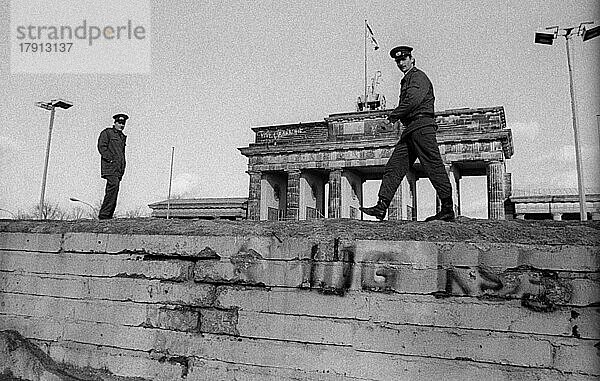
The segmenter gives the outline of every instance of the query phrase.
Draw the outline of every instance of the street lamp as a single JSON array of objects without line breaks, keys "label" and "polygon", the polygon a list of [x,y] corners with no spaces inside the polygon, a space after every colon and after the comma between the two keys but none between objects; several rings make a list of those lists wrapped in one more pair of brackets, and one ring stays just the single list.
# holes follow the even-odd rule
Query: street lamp
[{"label": "street lamp", "polygon": [[84,204],[88,206],[93,209],[93,210],[96,214],[97,217],[98,213],[98,209],[92,205],[87,202],[84,201],[73,197],[69,197],[70,201],[75,202],[79,202]]},{"label": "street lamp", "polygon": [[48,138],[47,142],[45,162],[42,183],[41,195],[40,199],[39,210],[39,219],[43,219],[43,211],[45,191],[49,156],[51,137],[53,127],[55,112],[55,108],[60,108],[67,109],[73,106],[73,103],[60,99],[55,99],[48,102],[36,102],[36,106],[46,109],[51,111]]},{"label": "street lamp", "polygon": [[16,214],[11,211],[6,209],[0,208],[0,211],[3,211],[8,213],[15,219],[17,219],[18,218]]},{"label": "street lamp", "polygon": [[[573,63],[572,63],[569,43],[569,39],[575,36],[582,36],[583,42],[600,35],[600,27],[595,27],[586,31],[585,24],[593,24],[593,22],[585,22],[580,24],[578,28],[572,27],[560,29],[565,33],[561,35],[564,36],[566,41],[566,49],[569,75],[571,106],[575,148],[577,169],[580,210],[580,221],[587,221],[586,199],[583,175],[583,168],[581,158],[578,127],[577,122],[577,113],[572,70]],[[553,41],[558,36],[559,26],[545,28],[548,30],[553,30],[553,33],[543,32],[539,32],[535,34],[535,43],[547,45],[552,45]]]}]

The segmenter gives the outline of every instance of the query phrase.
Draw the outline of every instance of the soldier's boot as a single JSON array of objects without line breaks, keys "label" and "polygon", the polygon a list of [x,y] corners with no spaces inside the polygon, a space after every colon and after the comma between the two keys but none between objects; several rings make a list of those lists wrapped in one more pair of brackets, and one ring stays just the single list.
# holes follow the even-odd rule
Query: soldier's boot
[{"label": "soldier's boot", "polygon": [[360,207],[359,209],[364,213],[368,215],[373,216],[382,221],[385,217],[388,206],[389,208],[389,203],[382,199],[379,199],[379,200],[375,206],[371,207]]},{"label": "soldier's boot", "polygon": [[441,210],[436,214],[425,219],[426,222],[437,220],[445,221],[449,222],[454,221],[455,217],[452,198],[448,198],[442,200]]}]

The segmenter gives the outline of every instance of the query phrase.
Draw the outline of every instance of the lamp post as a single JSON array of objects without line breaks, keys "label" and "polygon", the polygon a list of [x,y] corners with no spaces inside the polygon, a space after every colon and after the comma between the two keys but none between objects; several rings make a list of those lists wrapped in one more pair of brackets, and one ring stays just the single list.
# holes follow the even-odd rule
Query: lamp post
[{"label": "lamp post", "polygon": [[39,208],[39,219],[43,219],[43,211],[45,192],[47,173],[51,140],[51,136],[54,122],[55,113],[55,109],[58,108],[68,109],[68,108],[72,107],[73,103],[60,99],[55,99],[48,102],[36,102],[36,106],[46,109],[51,111],[49,129],[46,151],[46,154],[44,168],[42,183],[41,194]]},{"label": "lamp post", "polygon": [[96,216],[98,216],[98,209],[89,203],[79,199],[72,197],[70,197],[69,200],[73,202],[79,202],[84,204],[88,206],[95,212]]},{"label": "lamp post", "polygon": [[3,211],[8,213],[15,219],[17,219],[17,215],[11,211],[6,209],[0,208],[0,211]]},{"label": "lamp post", "polygon": [[598,114],[596,115],[598,131],[599,142],[600,144],[600,114]]},{"label": "lamp post", "polygon": [[[569,39],[576,35],[582,36],[583,42],[600,35],[600,25],[586,31],[585,24],[593,24],[593,22],[585,22],[580,24],[578,28],[572,27],[560,29],[565,33],[561,35],[564,36],[566,41],[566,49],[568,65],[570,91],[571,107],[575,149],[578,181],[578,188],[580,208],[580,221],[587,221],[586,198],[583,174],[583,167],[581,157],[578,126],[577,119],[577,111],[572,70],[573,65],[570,50]],[[548,30],[553,30],[553,33],[541,32],[535,34],[535,43],[547,45],[552,45],[553,41],[558,36],[559,26],[545,28]]]}]

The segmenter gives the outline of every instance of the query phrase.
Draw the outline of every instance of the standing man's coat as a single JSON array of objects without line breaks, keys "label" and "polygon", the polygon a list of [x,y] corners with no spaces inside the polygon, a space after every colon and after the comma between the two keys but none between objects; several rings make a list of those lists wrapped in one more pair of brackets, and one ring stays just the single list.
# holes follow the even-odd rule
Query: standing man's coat
[{"label": "standing man's coat", "polygon": [[125,127],[126,122],[129,117],[125,114],[117,114],[113,116],[114,122],[113,127],[104,129],[99,135],[97,147],[101,157],[101,177],[107,180],[105,191],[105,195],[99,212],[98,219],[112,219],[116,208],[118,194],[122,178],[125,171],[126,163],[125,155],[126,137],[122,131]]},{"label": "standing man's coat", "polygon": [[98,150],[101,156],[101,177],[106,179],[106,176],[115,175],[120,177],[121,179],[124,173],[126,164],[125,153],[126,139],[128,138],[122,132],[115,129],[115,128],[110,127],[103,130],[100,135],[98,141]]}]

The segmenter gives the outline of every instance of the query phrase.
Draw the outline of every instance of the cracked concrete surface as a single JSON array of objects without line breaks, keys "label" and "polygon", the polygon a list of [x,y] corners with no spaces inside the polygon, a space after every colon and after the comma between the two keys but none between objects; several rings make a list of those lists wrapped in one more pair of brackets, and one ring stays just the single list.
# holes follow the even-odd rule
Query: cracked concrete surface
[{"label": "cracked concrete surface", "polygon": [[0,368],[0,375],[18,374],[17,358],[26,358],[41,370],[22,379],[68,379],[75,368],[103,370],[77,374],[78,379],[111,380],[307,380],[488,379],[592,380],[600,376],[598,367],[600,280],[599,223],[460,220],[456,223],[365,222],[344,220],[252,223],[248,222],[139,219],[104,221],[0,221],[0,338],[18,331],[24,345],[0,345],[0,358],[12,368]]}]

